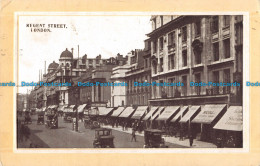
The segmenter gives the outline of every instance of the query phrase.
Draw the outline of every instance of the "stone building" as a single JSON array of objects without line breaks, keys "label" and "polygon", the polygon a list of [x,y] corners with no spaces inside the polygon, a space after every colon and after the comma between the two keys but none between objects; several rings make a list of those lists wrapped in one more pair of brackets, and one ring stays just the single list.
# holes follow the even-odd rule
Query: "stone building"
[{"label": "stone building", "polygon": [[[152,86],[152,96],[150,100],[150,105],[184,105],[215,103],[222,103],[240,105],[242,104],[242,28],[242,16],[234,16],[226,15],[224,16],[154,16],[151,18],[153,29],[151,33],[147,34],[150,38],[151,44],[151,51],[152,81],[159,83],[164,83],[179,82],[184,83],[184,86]],[[194,82],[198,83],[203,82],[213,82],[217,83],[222,82],[241,83],[240,87],[231,86],[233,87],[204,86],[200,87],[190,86],[190,82]]]}]

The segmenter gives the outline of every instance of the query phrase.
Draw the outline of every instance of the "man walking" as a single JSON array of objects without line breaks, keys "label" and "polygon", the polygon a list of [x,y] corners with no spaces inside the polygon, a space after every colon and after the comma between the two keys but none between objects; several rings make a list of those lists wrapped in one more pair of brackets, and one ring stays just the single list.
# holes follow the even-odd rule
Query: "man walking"
[{"label": "man walking", "polygon": [[135,141],[136,143],[136,134],[135,133],[136,131],[134,127],[132,130],[132,134],[131,143],[134,139]]},{"label": "man walking", "polygon": [[193,143],[193,137],[191,133],[189,136],[190,147],[192,147]]}]

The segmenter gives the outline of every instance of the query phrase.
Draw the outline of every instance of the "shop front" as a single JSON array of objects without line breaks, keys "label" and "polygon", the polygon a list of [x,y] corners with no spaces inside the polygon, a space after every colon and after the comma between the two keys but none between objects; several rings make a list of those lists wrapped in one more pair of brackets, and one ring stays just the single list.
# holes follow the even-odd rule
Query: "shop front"
[{"label": "shop front", "polygon": [[[195,131],[196,133],[195,132],[196,136],[198,133],[196,132],[199,132],[199,139],[202,141],[212,142],[215,143],[216,141],[215,132],[213,129],[214,126],[227,110],[227,105],[225,104],[209,104],[211,105],[207,105],[203,106],[201,112],[190,122],[194,125],[191,126],[191,131]],[[200,125],[200,130],[199,128]]]},{"label": "shop front", "polygon": [[243,143],[243,117],[242,106],[230,106],[227,110],[227,111],[223,116],[217,123],[213,128],[216,130],[217,146],[220,147],[240,148],[244,147],[243,146],[242,141]]}]

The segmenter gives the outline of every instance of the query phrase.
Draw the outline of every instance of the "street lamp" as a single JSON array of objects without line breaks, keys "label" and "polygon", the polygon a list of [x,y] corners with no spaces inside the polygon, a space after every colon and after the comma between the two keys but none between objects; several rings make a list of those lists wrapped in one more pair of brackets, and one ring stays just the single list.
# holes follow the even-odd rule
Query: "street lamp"
[{"label": "street lamp", "polygon": [[78,132],[78,103],[79,93],[78,95],[79,91],[79,88],[77,87],[76,86],[74,90],[74,94],[76,101],[76,107],[75,105],[76,109],[76,116],[75,127],[75,131]]}]

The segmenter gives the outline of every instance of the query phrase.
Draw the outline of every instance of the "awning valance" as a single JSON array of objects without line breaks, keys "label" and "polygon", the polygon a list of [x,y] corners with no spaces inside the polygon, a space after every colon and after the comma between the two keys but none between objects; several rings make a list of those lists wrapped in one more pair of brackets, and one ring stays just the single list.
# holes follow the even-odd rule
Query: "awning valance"
[{"label": "awning valance", "polygon": [[148,108],[148,106],[139,106],[131,118],[134,119],[141,119],[143,115],[144,115]]},{"label": "awning valance", "polygon": [[143,119],[144,120],[150,120],[151,117],[155,114],[158,109],[158,107],[151,107],[151,110],[147,113]]},{"label": "awning valance", "polygon": [[214,119],[218,116],[221,111],[223,111],[226,106],[226,104],[216,104],[212,105],[206,105],[203,107],[201,112],[190,122],[195,123],[211,124]]},{"label": "awning valance", "polygon": [[119,116],[119,117],[126,118],[130,116],[130,115],[136,110],[131,107],[127,107]]},{"label": "awning valance", "polygon": [[187,113],[181,118],[179,122],[184,123],[185,123],[191,119],[195,116],[196,116],[196,115],[199,111],[200,110],[200,106],[194,106],[190,107]]},{"label": "awning valance", "polygon": [[98,111],[100,116],[105,116],[109,114],[113,109],[113,108],[102,107],[98,107]]},{"label": "awning valance", "polygon": [[114,111],[111,116],[113,117],[117,117],[122,113],[125,108],[123,107],[119,107],[115,110]]},{"label": "awning valance", "polygon": [[159,107],[157,112],[151,117],[151,120],[154,120],[163,112],[164,108],[165,107]]},{"label": "awning valance", "polygon": [[188,110],[188,106],[183,106],[180,110],[173,118],[171,121],[172,122],[174,122],[178,120],[178,119],[183,117],[187,111]]},{"label": "awning valance", "polygon": [[243,129],[243,119],[242,106],[230,106],[227,111],[223,116],[217,123],[213,128],[216,129],[226,130],[237,131],[242,131]]},{"label": "awning valance", "polygon": [[165,109],[159,116],[156,120],[165,121],[167,120],[175,114],[176,114],[180,107],[178,106],[167,106]]}]

